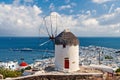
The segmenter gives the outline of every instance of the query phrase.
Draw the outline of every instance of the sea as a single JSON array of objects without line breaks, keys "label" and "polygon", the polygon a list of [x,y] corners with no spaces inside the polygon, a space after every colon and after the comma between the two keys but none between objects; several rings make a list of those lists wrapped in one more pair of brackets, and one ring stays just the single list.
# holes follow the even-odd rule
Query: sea
[{"label": "sea", "polygon": [[[54,42],[48,39],[50,38],[46,37],[0,37],[0,61],[6,62],[7,61],[18,61],[19,63],[23,61],[23,60],[29,64],[33,63],[34,61],[38,59],[42,59],[54,57]],[[80,42],[80,44],[78,45],[86,47],[91,45],[105,47],[109,48],[120,49],[120,37],[78,37],[78,38]],[[22,51],[22,49],[26,49],[27,48],[32,49],[32,51]]]}]

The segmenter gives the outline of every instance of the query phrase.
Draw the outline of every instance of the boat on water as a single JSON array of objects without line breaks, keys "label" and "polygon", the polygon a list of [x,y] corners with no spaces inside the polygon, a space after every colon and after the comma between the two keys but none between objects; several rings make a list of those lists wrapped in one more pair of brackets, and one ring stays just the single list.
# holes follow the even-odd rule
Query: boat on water
[{"label": "boat on water", "polygon": [[21,50],[17,48],[15,49],[10,48],[10,51],[19,51]]},{"label": "boat on water", "polygon": [[16,48],[18,49],[11,49],[9,50],[16,51],[33,51],[33,49],[29,48],[24,48],[20,49]]},{"label": "boat on water", "polygon": [[33,49],[29,48],[23,48],[19,51],[33,51]]}]

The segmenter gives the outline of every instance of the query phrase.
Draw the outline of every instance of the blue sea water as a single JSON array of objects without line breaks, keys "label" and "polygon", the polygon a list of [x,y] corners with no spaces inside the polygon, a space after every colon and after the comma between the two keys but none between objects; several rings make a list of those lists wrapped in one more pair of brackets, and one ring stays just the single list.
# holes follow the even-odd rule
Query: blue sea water
[{"label": "blue sea water", "polygon": [[[41,37],[43,38],[35,37],[0,37],[0,61],[6,61],[13,60],[11,61],[16,60],[19,62],[21,62],[21,60],[19,59],[24,58],[24,61],[28,62],[26,63],[31,63],[36,59],[41,59],[44,57],[42,56],[47,56],[48,58],[48,55],[54,55],[54,53],[48,52],[42,52],[39,50],[54,50],[54,46],[52,41],[49,41],[47,40],[50,40],[46,37]],[[98,46],[107,47],[109,48],[120,49],[120,37],[80,37],[78,38],[80,42],[80,46],[87,46],[91,45]],[[22,49],[24,48],[30,48],[34,50],[32,51],[14,51],[10,49]],[[47,42],[45,45],[40,46],[40,44],[44,43],[45,42],[47,41],[48,41],[48,44]]]}]

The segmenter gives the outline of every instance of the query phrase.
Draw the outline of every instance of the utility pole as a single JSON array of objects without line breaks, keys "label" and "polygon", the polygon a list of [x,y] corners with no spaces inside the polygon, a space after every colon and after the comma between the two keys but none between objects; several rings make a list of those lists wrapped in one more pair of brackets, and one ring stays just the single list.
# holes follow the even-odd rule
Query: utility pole
[{"label": "utility pole", "polygon": [[101,56],[100,55],[101,51],[99,51],[99,66],[101,64],[100,60]]},{"label": "utility pole", "polygon": [[101,63],[101,54],[103,54],[103,51],[99,51],[99,66]]}]

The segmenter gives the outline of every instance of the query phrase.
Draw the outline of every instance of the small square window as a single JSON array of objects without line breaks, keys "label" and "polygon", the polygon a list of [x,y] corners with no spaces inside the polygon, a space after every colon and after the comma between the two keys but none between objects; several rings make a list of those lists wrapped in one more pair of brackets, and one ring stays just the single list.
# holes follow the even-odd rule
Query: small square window
[{"label": "small square window", "polygon": [[11,66],[14,67],[14,65]]},{"label": "small square window", "polygon": [[63,44],[63,48],[66,48],[66,46],[67,45]]}]

